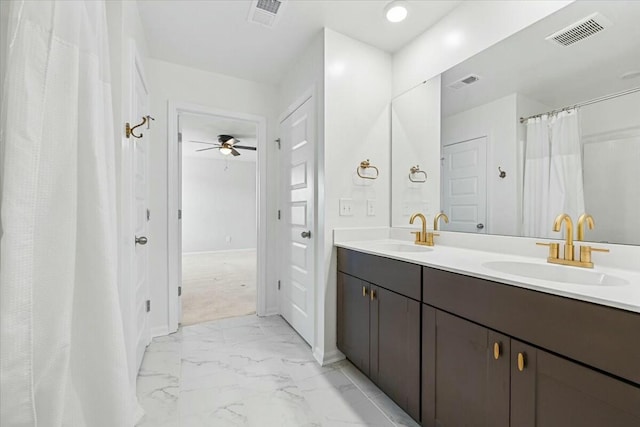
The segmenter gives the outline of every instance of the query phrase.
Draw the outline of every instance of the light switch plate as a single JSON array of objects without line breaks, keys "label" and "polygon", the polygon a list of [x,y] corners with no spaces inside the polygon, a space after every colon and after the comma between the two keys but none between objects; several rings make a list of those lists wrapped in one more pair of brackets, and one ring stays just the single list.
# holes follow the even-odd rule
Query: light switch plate
[{"label": "light switch plate", "polygon": [[371,199],[368,199],[366,204],[367,210],[367,216],[375,216],[376,214],[376,205],[375,200]]},{"label": "light switch plate", "polygon": [[347,198],[341,198],[339,201],[339,215],[342,216],[353,216],[353,210],[354,212],[353,203],[353,199]]}]

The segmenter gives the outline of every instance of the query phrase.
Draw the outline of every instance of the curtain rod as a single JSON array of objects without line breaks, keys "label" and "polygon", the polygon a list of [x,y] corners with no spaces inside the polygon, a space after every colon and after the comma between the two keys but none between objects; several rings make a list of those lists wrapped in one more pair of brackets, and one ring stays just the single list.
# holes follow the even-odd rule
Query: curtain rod
[{"label": "curtain rod", "polygon": [[640,87],[636,87],[624,91],[611,94],[603,96],[579,103],[575,104],[559,109],[552,110],[548,112],[543,113],[530,116],[525,118],[521,117],[520,119],[520,123],[523,123],[529,119],[534,118],[540,117],[544,115],[557,113],[563,111],[572,109],[588,105],[611,99],[626,95],[640,91]]}]

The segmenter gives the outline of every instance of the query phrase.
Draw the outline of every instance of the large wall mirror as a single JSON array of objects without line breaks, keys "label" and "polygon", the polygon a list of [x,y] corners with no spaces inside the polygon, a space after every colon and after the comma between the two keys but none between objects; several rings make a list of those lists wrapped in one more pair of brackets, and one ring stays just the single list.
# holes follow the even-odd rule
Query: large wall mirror
[{"label": "large wall mirror", "polygon": [[[440,210],[448,214],[451,223],[442,225],[442,230],[533,237],[560,238],[560,234],[552,231],[553,220],[560,213],[568,213],[575,221],[584,211],[594,217],[595,228],[586,232],[585,240],[640,245],[640,228],[637,223],[640,213],[640,25],[640,1],[577,1],[393,100],[392,109],[392,226],[408,226],[409,215],[422,210],[430,219]],[[418,163],[427,175],[426,183],[413,182],[408,172]]]}]

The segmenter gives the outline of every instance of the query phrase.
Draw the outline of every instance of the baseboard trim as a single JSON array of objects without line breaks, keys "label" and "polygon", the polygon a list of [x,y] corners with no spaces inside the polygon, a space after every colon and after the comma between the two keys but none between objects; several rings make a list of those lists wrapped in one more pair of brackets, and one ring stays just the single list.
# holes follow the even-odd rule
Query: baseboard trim
[{"label": "baseboard trim", "polygon": [[167,326],[157,326],[150,329],[150,334],[152,338],[169,335],[170,333]]},{"label": "baseboard trim", "polygon": [[255,248],[240,248],[238,249],[225,249],[209,251],[199,251],[187,252],[183,252],[182,255],[196,255],[213,254],[231,252],[254,252],[258,250]]},{"label": "baseboard trim", "polygon": [[317,348],[313,352],[313,356],[316,361],[322,366],[337,362],[346,358],[344,354],[337,349],[330,352],[324,353],[321,349]]}]

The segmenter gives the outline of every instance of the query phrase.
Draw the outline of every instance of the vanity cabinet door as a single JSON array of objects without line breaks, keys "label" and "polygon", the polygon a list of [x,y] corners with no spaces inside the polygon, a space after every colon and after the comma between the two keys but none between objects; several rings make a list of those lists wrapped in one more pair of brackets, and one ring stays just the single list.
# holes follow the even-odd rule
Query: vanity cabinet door
[{"label": "vanity cabinet door", "polygon": [[[640,388],[568,360],[512,339],[511,348],[511,426],[526,427],[627,427],[640,425]],[[519,366],[518,358],[521,354],[524,364]]]},{"label": "vanity cabinet door", "polygon": [[337,346],[348,359],[366,375],[369,375],[370,358],[369,323],[370,315],[369,311],[370,305],[369,298],[371,285],[357,278],[339,272],[337,283]]},{"label": "vanity cabinet door", "polygon": [[372,285],[370,299],[370,343],[371,347],[370,356],[370,377],[375,384],[412,417],[416,420],[420,419],[420,304],[416,301],[391,291]]},{"label": "vanity cabinet door", "polygon": [[[423,361],[423,370],[422,425],[432,427],[477,426],[500,427],[509,425],[509,409],[510,341],[508,337],[468,321],[423,304],[423,338],[422,343]],[[494,354],[494,344],[499,346]]]}]

